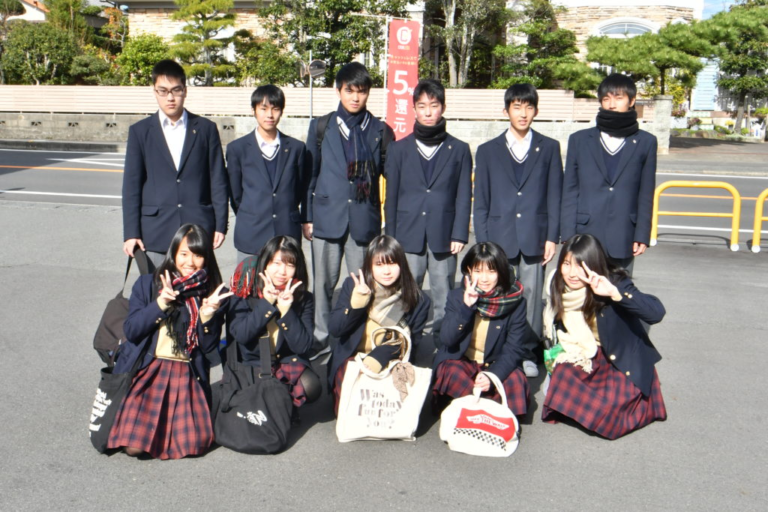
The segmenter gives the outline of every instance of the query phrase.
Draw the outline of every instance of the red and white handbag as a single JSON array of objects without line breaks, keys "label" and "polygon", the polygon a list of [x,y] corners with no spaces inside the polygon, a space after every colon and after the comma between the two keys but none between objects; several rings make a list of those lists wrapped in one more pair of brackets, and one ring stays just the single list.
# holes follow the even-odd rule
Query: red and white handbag
[{"label": "red and white handbag", "polygon": [[506,395],[502,383],[494,373],[484,372],[499,392],[502,402],[498,403],[490,399],[480,397],[480,388],[475,388],[472,395],[454,399],[441,415],[439,433],[440,439],[447,443],[451,450],[472,455],[495,457],[506,457],[515,452],[519,443],[519,424],[516,417],[508,407]]}]

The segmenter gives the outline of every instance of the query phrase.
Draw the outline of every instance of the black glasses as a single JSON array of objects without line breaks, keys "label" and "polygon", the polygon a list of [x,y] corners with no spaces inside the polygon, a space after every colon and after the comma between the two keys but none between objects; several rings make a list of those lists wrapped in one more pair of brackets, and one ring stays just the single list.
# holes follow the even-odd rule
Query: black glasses
[{"label": "black glasses", "polygon": [[159,96],[164,97],[168,96],[170,94],[175,97],[178,97],[184,94],[185,88],[181,86],[177,86],[169,90],[163,88],[155,89],[155,91]]}]

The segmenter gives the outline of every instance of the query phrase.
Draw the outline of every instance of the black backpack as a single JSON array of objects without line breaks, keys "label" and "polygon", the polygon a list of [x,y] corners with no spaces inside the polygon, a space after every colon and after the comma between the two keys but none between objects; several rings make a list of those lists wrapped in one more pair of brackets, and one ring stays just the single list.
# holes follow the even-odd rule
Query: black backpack
[{"label": "black backpack", "polygon": [[124,282],[117,296],[109,301],[102,316],[93,339],[93,346],[104,363],[110,367],[114,366],[119,346],[126,340],[123,325],[128,314],[129,306],[129,300],[124,297],[124,290],[132,263],[135,257],[141,275],[149,273],[147,255],[136,247],[133,257],[129,257],[126,268]]}]

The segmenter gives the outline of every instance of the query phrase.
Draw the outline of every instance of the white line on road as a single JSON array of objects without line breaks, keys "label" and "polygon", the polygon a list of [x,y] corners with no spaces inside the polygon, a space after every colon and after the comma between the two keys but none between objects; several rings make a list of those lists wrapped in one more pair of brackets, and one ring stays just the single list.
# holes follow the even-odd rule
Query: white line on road
[{"label": "white line on road", "polygon": [[73,197],[96,198],[119,199],[123,196],[107,195],[83,194],[63,193],[44,192],[36,191],[24,191],[4,190],[0,190],[0,193],[15,194],[38,195],[56,196]]},{"label": "white line on road", "polygon": [[97,160],[75,159],[65,159],[53,158],[49,158],[46,160],[53,161],[90,164],[99,165],[108,165],[118,167],[124,167],[123,163],[116,164],[114,163],[110,163],[104,160]]},{"label": "white line on road", "polygon": [[768,177],[762,176],[755,176],[733,175],[700,174],[688,173],[670,173],[658,172],[656,176],[689,176],[701,178],[726,178],[747,179],[764,180],[768,180]]},{"label": "white line on road", "polygon": [[15,152],[38,153],[53,153],[62,154],[71,153],[82,154],[105,155],[116,156],[125,155],[125,153],[103,152],[77,151],[65,151],[61,150],[57,151],[51,150],[35,150],[13,149],[0,149],[0,151],[7,152]]},{"label": "white line on road", "polygon": [[[672,225],[659,225],[658,228],[671,229],[691,230],[712,231],[731,232],[731,229],[725,228],[701,227],[688,226]],[[740,229],[739,232],[742,233],[753,233],[753,230],[749,229]],[[768,231],[761,231],[762,234],[768,234]]]}]

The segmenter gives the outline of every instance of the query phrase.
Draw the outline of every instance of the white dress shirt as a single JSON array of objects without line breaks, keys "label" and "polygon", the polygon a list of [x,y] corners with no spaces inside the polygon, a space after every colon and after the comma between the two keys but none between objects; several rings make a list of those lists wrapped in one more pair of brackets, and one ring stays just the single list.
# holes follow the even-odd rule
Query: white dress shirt
[{"label": "white dress shirt", "polygon": [[510,128],[505,134],[507,146],[510,152],[517,162],[521,163],[525,161],[528,155],[532,141],[532,130],[529,130],[524,138],[520,141],[514,134]]},{"label": "white dress shirt", "polygon": [[188,121],[188,117],[186,109],[184,109],[182,116],[175,124],[164,114],[162,110],[158,110],[161,127],[169,150],[175,165],[178,172],[186,135],[186,130]]},{"label": "white dress shirt", "polygon": [[276,135],[275,140],[270,142],[265,140],[259,133],[258,129],[255,129],[255,136],[257,144],[260,149],[265,159],[272,160],[276,155],[280,145],[280,136],[278,131]]},{"label": "white dress shirt", "polygon": [[614,137],[606,133],[601,131],[600,134],[602,143],[604,148],[609,154],[614,155],[619,152],[622,148],[625,142],[625,137]]}]

